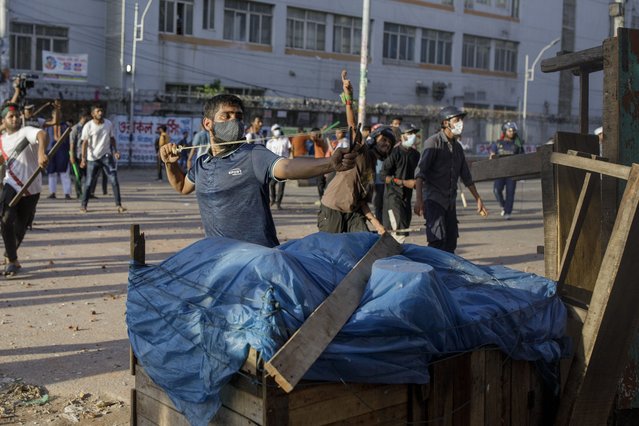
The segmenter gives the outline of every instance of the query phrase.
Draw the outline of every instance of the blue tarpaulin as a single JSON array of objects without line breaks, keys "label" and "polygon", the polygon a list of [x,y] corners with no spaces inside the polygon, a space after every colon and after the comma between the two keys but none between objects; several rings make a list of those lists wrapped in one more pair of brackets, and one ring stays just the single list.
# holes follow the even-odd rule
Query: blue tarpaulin
[{"label": "blue tarpaulin", "polygon": [[[217,237],[200,240],[157,265],[130,265],[127,307],[128,334],[135,354],[151,378],[165,390],[178,409],[195,425],[206,425],[220,407],[219,392],[243,364],[251,346],[267,361],[330,293],[379,238],[369,233],[333,234],[318,233],[273,248]],[[451,354],[470,351],[486,345],[495,345],[515,359],[553,363],[562,356],[566,311],[555,291],[555,283],[542,277],[502,267],[477,266],[457,256],[432,248],[404,244],[402,254],[376,261],[359,307],[307,374],[304,379],[369,383],[427,383],[429,379],[427,367],[431,360]]]}]

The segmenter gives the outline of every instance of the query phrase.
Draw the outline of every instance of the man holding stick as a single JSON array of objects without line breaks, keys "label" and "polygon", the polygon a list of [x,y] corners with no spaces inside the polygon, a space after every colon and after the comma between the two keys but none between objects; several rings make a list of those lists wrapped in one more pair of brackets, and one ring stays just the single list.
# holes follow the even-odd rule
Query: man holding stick
[{"label": "man holding stick", "polygon": [[21,190],[25,182],[41,167],[46,167],[48,160],[45,151],[49,141],[47,133],[37,128],[29,126],[21,127],[21,121],[19,107],[16,103],[5,103],[0,112],[2,123],[6,131],[0,138],[0,164],[6,164],[7,173],[4,179],[4,184],[0,197],[0,206],[1,212],[0,227],[5,249],[5,263],[4,276],[14,276],[22,266],[18,261],[17,250],[24,238],[29,220],[34,215],[42,186],[41,179],[35,179],[27,189],[25,194],[15,206],[10,208],[9,204],[17,193]]}]

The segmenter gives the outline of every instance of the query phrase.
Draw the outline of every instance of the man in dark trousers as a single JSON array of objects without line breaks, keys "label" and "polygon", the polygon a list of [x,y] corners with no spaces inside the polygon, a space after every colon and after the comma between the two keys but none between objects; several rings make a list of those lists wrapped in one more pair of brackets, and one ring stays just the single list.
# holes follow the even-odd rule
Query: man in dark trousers
[{"label": "man in dark trousers", "polygon": [[474,185],[465,157],[462,147],[458,140],[463,131],[463,120],[466,114],[456,106],[448,106],[440,109],[439,116],[441,130],[426,140],[419,163],[416,178],[416,200],[414,212],[419,215],[423,214],[426,221],[426,234],[429,246],[453,253],[457,247],[458,231],[458,224],[456,212],[457,183],[460,178],[477,201],[477,213],[486,217],[488,213]]},{"label": "man in dark trousers", "polygon": [[[491,145],[489,149],[490,155],[490,159],[520,154],[524,153],[523,143],[518,134],[518,129],[515,122],[509,121],[502,126],[502,138]],[[507,177],[494,180],[493,192],[502,210],[500,215],[508,221],[511,217],[514,201],[516,186],[516,181],[511,178]],[[504,198],[504,188],[506,193]]]},{"label": "man in dark trousers", "polygon": [[[411,205],[413,189],[415,185],[415,171],[420,158],[419,152],[414,148],[420,129],[409,123],[400,125],[401,137],[401,143],[397,145],[383,163],[381,175],[385,185],[383,208],[383,224],[386,229],[405,229],[410,226],[412,211]],[[403,242],[408,233],[400,233],[393,235],[399,242]]]},{"label": "man in dark trousers", "polygon": [[46,132],[40,129],[29,126],[22,127],[19,106],[14,103],[5,103],[0,111],[5,131],[0,140],[0,164],[5,164],[7,172],[3,182],[4,183],[0,197],[1,219],[0,223],[2,236],[5,248],[5,264],[4,275],[9,276],[15,275],[21,267],[18,261],[17,251],[25,235],[29,221],[34,215],[41,191],[42,181],[38,178],[29,186],[26,193],[14,207],[8,206],[16,194],[23,188],[24,184],[39,167],[46,168],[48,160],[44,151],[50,140]]}]

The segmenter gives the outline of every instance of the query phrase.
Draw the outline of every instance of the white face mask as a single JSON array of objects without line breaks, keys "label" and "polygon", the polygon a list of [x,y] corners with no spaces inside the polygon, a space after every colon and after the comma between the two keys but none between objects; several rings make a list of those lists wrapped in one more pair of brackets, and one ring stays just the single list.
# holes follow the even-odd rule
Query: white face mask
[{"label": "white face mask", "polygon": [[463,130],[463,121],[460,120],[450,127],[451,132],[454,136],[458,136],[462,134]]},{"label": "white face mask", "polygon": [[283,134],[282,133],[280,129],[277,129],[273,130],[273,134],[275,137],[279,137]]},{"label": "white face mask", "polygon": [[407,139],[402,142],[402,145],[405,147],[409,148],[413,146],[415,144],[417,135],[415,134],[410,134]]}]

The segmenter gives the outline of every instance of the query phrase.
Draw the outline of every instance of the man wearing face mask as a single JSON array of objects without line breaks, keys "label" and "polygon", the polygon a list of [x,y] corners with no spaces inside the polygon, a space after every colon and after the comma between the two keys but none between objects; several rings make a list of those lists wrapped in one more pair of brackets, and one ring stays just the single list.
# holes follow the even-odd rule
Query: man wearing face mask
[{"label": "man wearing face mask", "polygon": [[[411,205],[413,189],[415,185],[415,171],[421,155],[414,147],[420,129],[409,123],[401,125],[399,129],[401,133],[401,144],[395,147],[383,163],[381,175],[385,184],[383,208],[383,224],[386,229],[392,229],[394,224],[398,229],[407,229],[410,225],[412,213]],[[402,233],[395,236],[398,241],[403,242],[407,233]],[[395,223],[391,218],[390,210]]]},{"label": "man wearing face mask", "polygon": [[463,131],[463,120],[466,114],[455,106],[448,106],[441,109],[439,115],[441,126],[441,131],[425,140],[424,150],[419,161],[416,179],[416,202],[414,208],[414,212],[419,215],[423,214],[426,221],[426,234],[429,246],[453,253],[457,247],[458,229],[458,223],[456,213],[457,184],[459,177],[477,201],[477,213],[483,216],[487,216],[487,211],[474,185],[465,157],[463,150],[458,140]]},{"label": "man wearing face mask", "polygon": [[278,156],[261,145],[245,143],[243,121],[244,107],[241,99],[233,95],[221,94],[213,97],[205,103],[202,126],[208,133],[211,147],[208,153],[197,158],[186,176],[176,163],[179,158],[175,144],[170,143],[161,148],[161,157],[165,164],[168,179],[172,187],[181,194],[196,192],[203,226],[207,237],[220,236],[272,247],[279,245],[269,203],[268,180],[304,179],[330,172],[352,169],[357,154],[338,149],[332,157],[324,159],[302,158],[287,159]]}]

